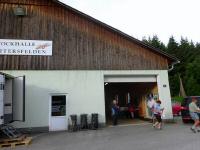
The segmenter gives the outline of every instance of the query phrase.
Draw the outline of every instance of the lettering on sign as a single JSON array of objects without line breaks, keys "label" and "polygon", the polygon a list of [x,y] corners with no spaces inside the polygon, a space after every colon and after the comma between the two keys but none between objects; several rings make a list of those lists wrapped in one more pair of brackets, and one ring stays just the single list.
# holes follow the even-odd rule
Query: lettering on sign
[{"label": "lettering on sign", "polygon": [[0,55],[38,55],[51,56],[52,54],[52,41],[33,40],[20,40],[4,39],[0,39]]}]

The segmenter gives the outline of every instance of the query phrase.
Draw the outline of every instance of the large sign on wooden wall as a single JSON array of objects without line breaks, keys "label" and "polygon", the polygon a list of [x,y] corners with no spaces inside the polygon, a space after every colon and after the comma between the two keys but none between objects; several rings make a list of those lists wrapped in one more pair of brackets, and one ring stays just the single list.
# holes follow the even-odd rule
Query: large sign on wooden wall
[{"label": "large sign on wooden wall", "polygon": [[51,56],[52,54],[52,41],[33,40],[22,40],[4,39],[0,39],[0,55],[36,55]]}]

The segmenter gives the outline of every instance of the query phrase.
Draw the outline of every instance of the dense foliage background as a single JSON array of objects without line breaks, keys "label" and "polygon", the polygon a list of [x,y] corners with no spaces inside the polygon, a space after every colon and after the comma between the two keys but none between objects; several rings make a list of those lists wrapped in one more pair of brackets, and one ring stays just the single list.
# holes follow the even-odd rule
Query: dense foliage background
[{"label": "dense foliage background", "polygon": [[153,36],[152,38],[145,39],[144,37],[143,41],[153,46],[170,54],[178,58],[181,62],[180,64],[175,65],[175,66],[174,70],[170,71],[169,74],[169,78],[171,94],[173,97],[179,95],[180,84],[179,77],[180,76],[182,80],[185,91],[187,96],[191,96],[200,95],[200,43],[198,43],[194,44],[192,41],[188,41],[186,38],[182,38],[180,42],[179,43],[175,41],[174,37],[170,37],[167,45],[166,45],[162,42],[161,42],[157,36]]}]

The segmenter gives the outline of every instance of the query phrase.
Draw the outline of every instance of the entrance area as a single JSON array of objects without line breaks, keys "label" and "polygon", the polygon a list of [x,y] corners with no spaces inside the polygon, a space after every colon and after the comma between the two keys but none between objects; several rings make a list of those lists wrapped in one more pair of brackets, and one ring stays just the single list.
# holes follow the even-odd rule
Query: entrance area
[{"label": "entrance area", "polygon": [[56,131],[67,130],[68,124],[68,122],[66,110],[66,95],[51,95],[50,110],[50,123],[49,130],[52,131]]},{"label": "entrance area", "polygon": [[110,76],[107,80],[106,78],[105,81],[112,81],[110,82],[105,82],[104,88],[105,90],[105,100],[106,120],[107,124],[110,125],[112,124],[112,119],[111,112],[112,102],[114,99],[117,100],[118,104],[120,108],[118,124],[131,124],[144,123],[144,121],[150,119],[151,117],[151,112],[149,108],[147,107],[147,103],[149,99],[149,97],[156,99],[158,98],[158,94],[157,81],[155,80],[144,80],[147,82],[142,82],[141,83],[142,79],[136,80],[130,80],[133,82],[124,82],[126,80],[121,80],[111,79]]}]

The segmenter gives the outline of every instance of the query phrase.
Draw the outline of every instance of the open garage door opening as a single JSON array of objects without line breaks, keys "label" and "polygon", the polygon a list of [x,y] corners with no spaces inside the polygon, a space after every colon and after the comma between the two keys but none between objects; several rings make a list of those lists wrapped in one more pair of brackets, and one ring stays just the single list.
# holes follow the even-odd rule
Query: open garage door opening
[{"label": "open garage door opening", "polygon": [[[158,91],[156,77],[152,77],[144,79],[138,77],[118,78],[112,78],[108,77],[110,78],[105,78],[105,82],[104,86],[105,90],[105,101],[106,121],[108,125],[112,125],[112,115],[111,117],[112,111],[111,113],[112,102],[114,99],[117,100],[119,107],[120,107],[118,124],[134,124],[143,123],[151,118],[152,115],[150,110],[147,105],[149,98],[150,97],[156,100],[158,97]],[[141,82],[142,80],[147,82]],[[127,82],[130,81],[132,82]]]}]

